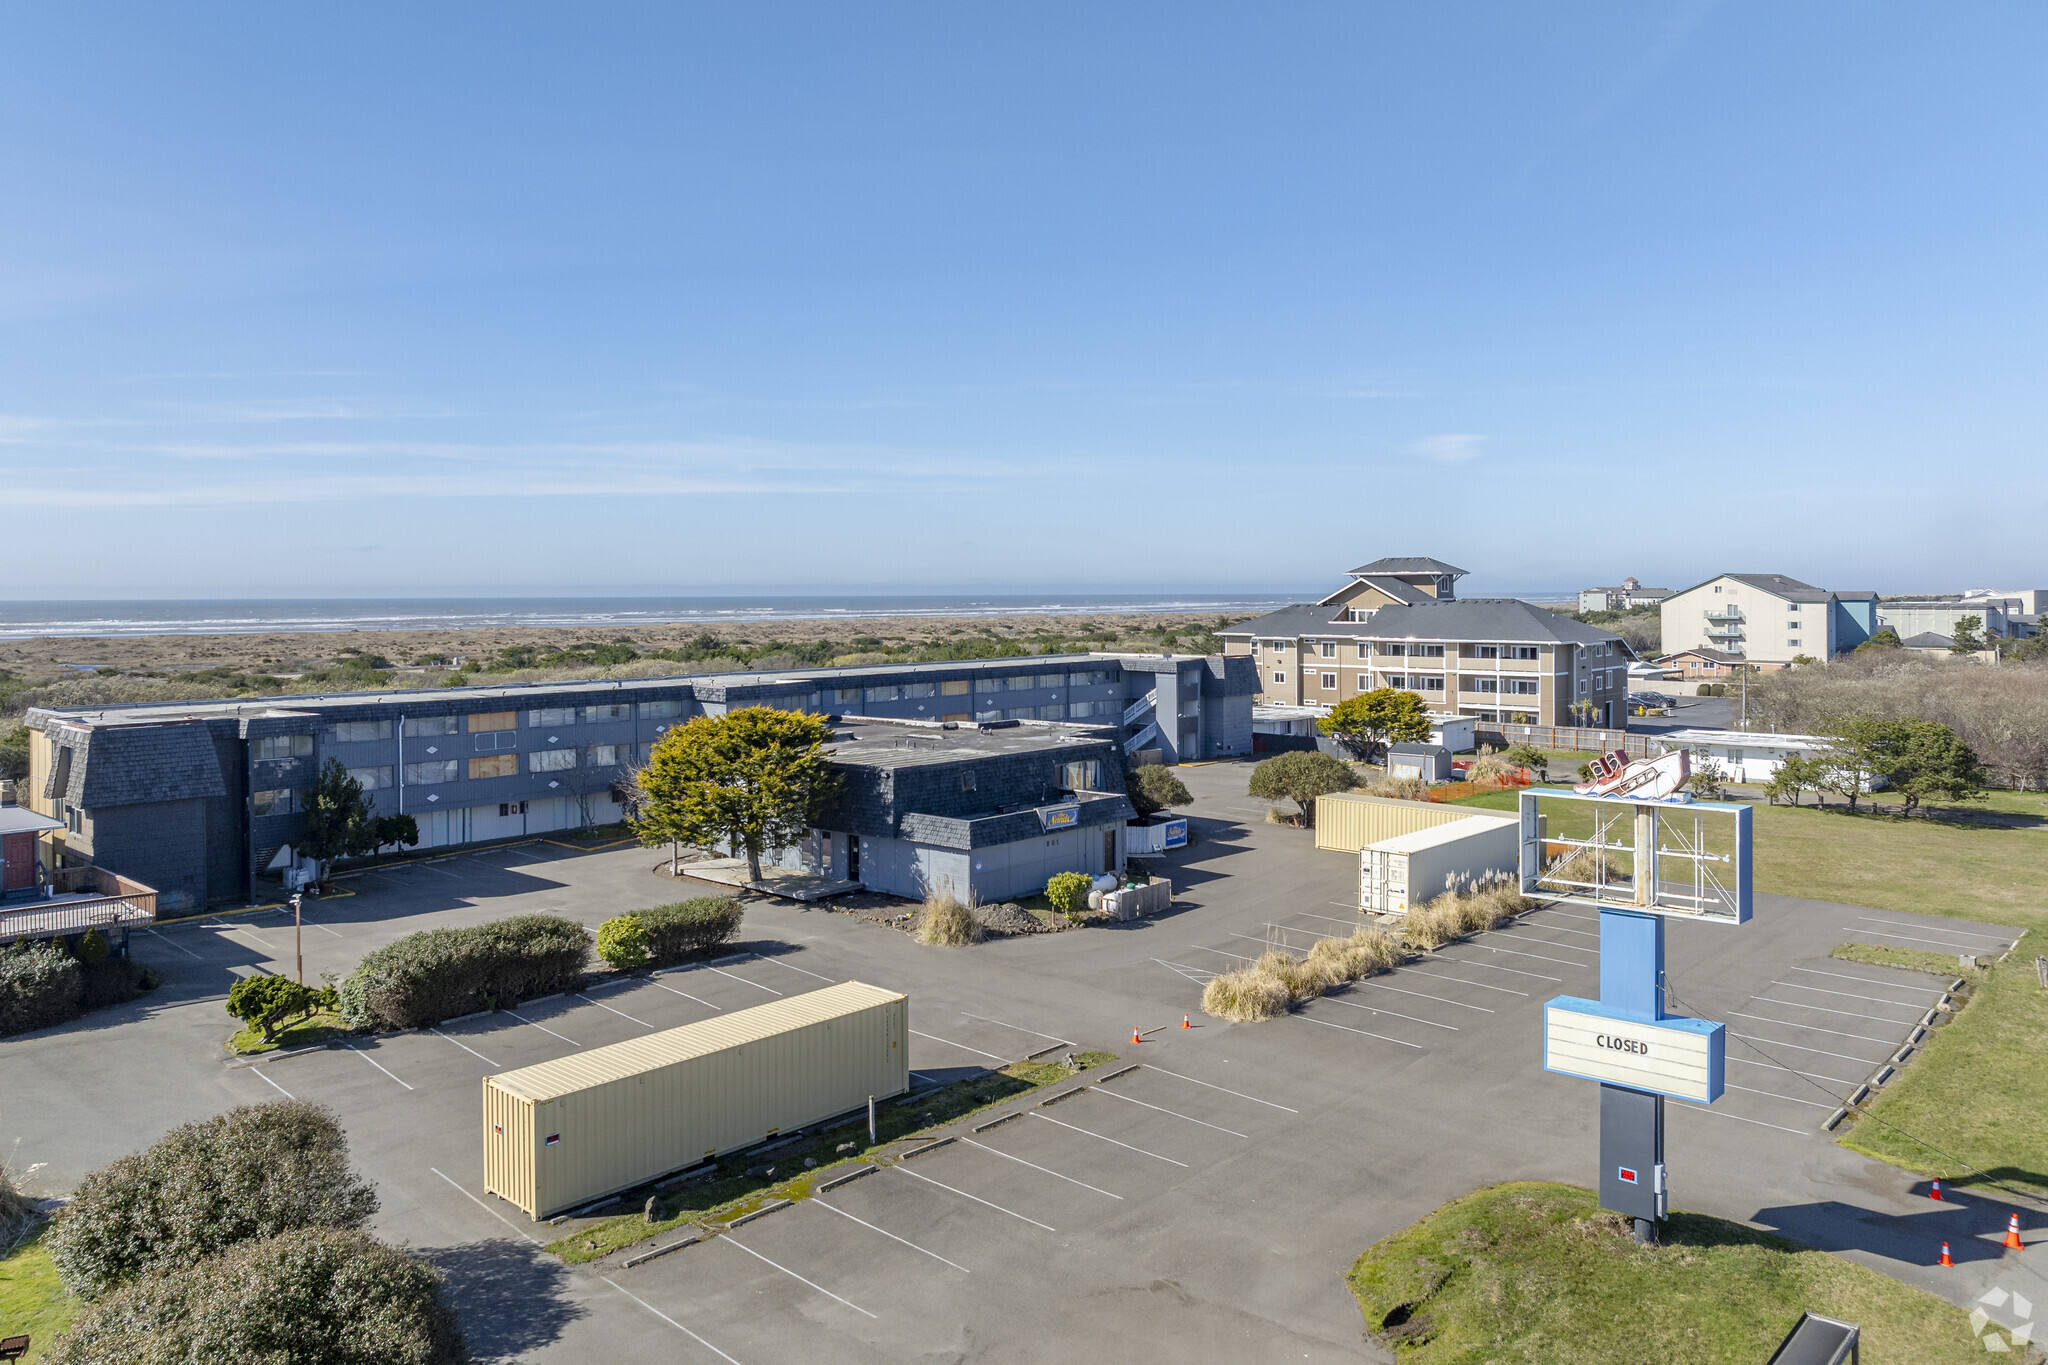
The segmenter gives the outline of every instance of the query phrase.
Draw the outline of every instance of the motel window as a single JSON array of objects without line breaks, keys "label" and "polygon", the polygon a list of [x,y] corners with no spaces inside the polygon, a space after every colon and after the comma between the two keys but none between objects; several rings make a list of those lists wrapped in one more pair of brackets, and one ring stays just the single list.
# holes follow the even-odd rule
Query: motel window
[{"label": "motel window", "polygon": [[1067,707],[1063,704],[1054,703],[1038,708],[1038,718],[1042,720],[1064,720],[1067,715]]},{"label": "motel window", "polygon": [[831,689],[829,695],[833,704],[842,706],[849,705],[858,705],[862,703],[863,697],[862,688],[849,688]]},{"label": "motel window", "polygon": [[490,733],[515,730],[517,723],[517,711],[504,711],[489,713],[473,713],[465,717],[466,727],[469,733]]},{"label": "motel window", "polygon": [[1418,657],[1441,658],[1445,656],[1445,646],[1441,644],[1417,644],[1409,646],[1408,652],[1411,656]]},{"label": "motel window", "polygon": [[1369,674],[1363,673],[1356,674],[1356,688],[1361,691],[1371,690],[1371,686]]},{"label": "motel window", "polygon": [[1469,684],[1468,690],[1484,693],[1498,692],[1499,688],[1497,679],[1488,677],[1466,678],[1461,680],[1461,684]]},{"label": "motel window", "polygon": [[348,776],[357,782],[365,792],[392,788],[394,769],[389,765],[347,769]]},{"label": "motel window", "polygon": [[661,719],[679,717],[682,710],[682,702],[678,700],[645,701],[639,704],[639,716],[643,719]]},{"label": "motel window", "polygon": [[631,761],[633,746],[624,744],[596,745],[590,747],[590,767],[609,767],[618,766]]},{"label": "motel window", "polygon": [[915,682],[902,685],[902,694],[905,699],[929,698],[936,695],[936,684],[929,682]]},{"label": "motel window", "polygon": [[946,696],[964,696],[969,694],[970,688],[970,680],[963,679],[943,681],[940,685],[940,694]]},{"label": "motel window", "polygon": [[458,760],[436,760],[406,764],[404,768],[404,781],[407,786],[431,785],[456,781],[459,774]]},{"label": "motel window", "polygon": [[1422,677],[1415,680],[1415,688],[1420,691],[1442,693],[1445,689],[1445,680],[1440,677]]},{"label": "motel window", "polygon": [[389,719],[378,720],[337,722],[333,728],[333,740],[338,743],[371,742],[390,739],[392,735],[392,725]]},{"label": "motel window", "polygon": [[599,723],[631,720],[632,716],[630,704],[605,704],[584,706],[582,719],[586,723]]},{"label": "motel window", "polygon": [[1337,658],[1337,643],[1332,641],[1322,641],[1320,647],[1321,658]]},{"label": "motel window", "polygon": [[509,751],[517,748],[517,736],[515,731],[499,731],[476,735],[474,746],[477,752]]},{"label": "motel window", "polygon": [[1539,684],[1536,680],[1522,679],[1513,679],[1508,682],[1504,690],[1517,695],[1536,695],[1539,691]]},{"label": "motel window", "polygon": [[457,731],[457,717],[451,715],[408,718],[404,724],[404,736],[409,738],[454,735]]},{"label": "motel window", "polygon": [[974,682],[974,693],[979,694],[988,694],[1000,691],[1003,687],[1003,680],[995,678],[976,678]]},{"label": "motel window", "polygon": [[1496,645],[1475,645],[1470,647],[1471,652],[1467,657],[1478,659],[1495,659],[1500,657],[1500,647]]},{"label": "motel window", "polygon": [[1284,684],[1287,680],[1286,673],[1277,671],[1272,674],[1272,681],[1276,684]]},{"label": "motel window", "polygon": [[1098,709],[1098,703],[1091,701],[1072,702],[1068,708],[1068,714],[1070,719],[1082,719],[1092,717]]},{"label": "motel window", "polygon": [[1401,643],[1388,643],[1379,646],[1379,653],[1383,656],[1395,657],[1406,656],[1409,647]]},{"label": "motel window", "polygon": [[979,710],[974,713],[974,721],[979,722],[991,722],[1001,720],[1003,715],[1000,710],[992,709]]},{"label": "motel window", "polygon": [[1037,685],[1036,675],[1014,675],[1004,679],[1004,684],[1008,690],[1013,691],[1034,690]]},{"label": "motel window", "polygon": [[1060,785],[1068,791],[1101,791],[1101,762],[1097,760],[1082,760],[1063,764],[1060,768]]},{"label": "motel window", "polygon": [[299,809],[298,794],[294,788],[277,789],[252,792],[252,812],[257,817],[294,814]]},{"label": "motel window", "polygon": [[1334,690],[1337,686],[1337,673],[1322,673],[1319,680],[1321,689]]},{"label": "motel window", "polygon": [[1390,674],[1385,677],[1386,686],[1393,688],[1405,688],[1408,684],[1407,679],[1404,675]]},{"label": "motel window", "polygon": [[577,767],[577,752],[571,748],[531,752],[528,756],[529,772],[536,773],[568,770]]},{"label": "motel window", "polygon": [[1066,678],[1063,673],[1037,674],[1036,685],[1040,688],[1056,689],[1066,685]]},{"label": "motel window", "polygon": [[1031,707],[1007,708],[1003,713],[1003,720],[1032,720],[1037,719],[1037,709]]},{"label": "motel window", "polygon": [[527,727],[532,728],[552,728],[572,726],[576,721],[576,707],[557,707],[531,709],[527,711]]},{"label": "motel window", "polygon": [[1508,648],[1507,657],[1518,660],[1536,660],[1539,656],[1539,650],[1537,646],[1517,645]]},{"label": "motel window", "polygon": [[474,780],[516,776],[518,771],[518,756],[514,754],[486,756],[468,759],[468,778]]},{"label": "motel window", "polygon": [[314,748],[314,736],[310,734],[264,736],[254,742],[253,757],[257,760],[278,760],[312,755]]},{"label": "motel window", "polygon": [[884,685],[868,688],[866,692],[866,701],[873,703],[886,702],[894,702],[901,699],[901,687],[894,685]]}]

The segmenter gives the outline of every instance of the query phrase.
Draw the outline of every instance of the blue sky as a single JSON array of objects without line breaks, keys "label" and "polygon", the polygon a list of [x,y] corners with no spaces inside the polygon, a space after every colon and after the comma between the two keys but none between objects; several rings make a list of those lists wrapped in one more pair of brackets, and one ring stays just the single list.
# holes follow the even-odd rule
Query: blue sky
[{"label": "blue sky", "polygon": [[1297,589],[1380,554],[1433,554],[1475,570],[1468,591],[1781,571],[1824,585],[1897,591],[2047,583],[2043,268],[2048,12],[2035,5],[647,5],[2,5],[0,25],[0,597],[1099,588]]}]

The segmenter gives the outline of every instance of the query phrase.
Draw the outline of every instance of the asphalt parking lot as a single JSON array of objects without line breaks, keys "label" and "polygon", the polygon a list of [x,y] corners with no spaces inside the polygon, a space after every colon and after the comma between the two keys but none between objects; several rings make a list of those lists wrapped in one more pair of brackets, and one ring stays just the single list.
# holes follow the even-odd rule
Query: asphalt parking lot
[{"label": "asphalt parking lot", "polygon": [[[1208,1361],[1376,1359],[1341,1277],[1358,1251],[1452,1196],[1501,1179],[1594,1180],[1595,1087],[1540,1070],[1540,1006],[1554,994],[1597,995],[1597,921],[1591,910],[1554,906],[1260,1025],[1226,1025],[1198,1013],[1201,982],[1276,941],[1298,948],[1355,924],[1355,859],[1314,850],[1308,832],[1266,825],[1238,764],[1186,768],[1199,845],[1174,856],[1175,910],[1135,925],[936,950],[842,914],[755,904],[733,957],[442,1026],[249,1065],[224,1064],[222,994],[238,973],[292,969],[292,926],[281,914],[227,916],[159,929],[136,951],[168,976],[156,997],[0,1046],[0,1139],[56,1190],[180,1121],[283,1093],[333,1105],[383,1199],[379,1233],[422,1249],[444,1266],[479,1353],[490,1359],[780,1361],[906,1359]],[[853,977],[908,992],[919,1082],[949,1080],[1050,1047],[1100,1048],[1142,1065],[1050,1106],[1014,1102],[1018,1118],[873,1174],[629,1271],[615,1257],[571,1270],[536,1248],[556,1233],[481,1191],[477,1096],[483,1076]],[[1928,1203],[1903,1173],[1837,1148],[1819,1128],[1837,1103],[1899,1050],[1945,982],[1827,957],[1845,939],[1995,954],[2015,936],[1999,927],[1762,896],[1751,926],[1673,925],[1670,936],[1671,1007],[1729,1023],[1729,1094],[1711,1109],[1672,1103],[1667,1141],[1674,1204],[1770,1226],[1967,1300],[2010,1266],[1994,1254],[2004,1214]],[[307,975],[344,972],[369,948],[417,928],[548,909],[589,922],[678,895],[639,848],[590,853],[531,843],[351,879],[358,895],[312,903],[305,935]],[[1959,1270],[1932,1271],[1941,1238],[1959,1245]]]}]

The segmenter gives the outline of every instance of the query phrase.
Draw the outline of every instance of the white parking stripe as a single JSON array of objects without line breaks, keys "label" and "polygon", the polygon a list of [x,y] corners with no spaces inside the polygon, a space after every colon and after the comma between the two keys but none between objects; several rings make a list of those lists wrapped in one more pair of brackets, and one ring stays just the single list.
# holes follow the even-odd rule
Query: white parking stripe
[{"label": "white parking stripe", "polygon": [[738,1241],[729,1232],[712,1240],[728,1243],[822,1294],[873,1319],[877,1319],[877,1315],[826,1289],[767,1257]]},{"label": "white parking stripe", "polygon": [[436,1168],[429,1166],[430,1171],[448,1183],[472,1202],[495,1218],[502,1222],[516,1234],[536,1247],[543,1246],[541,1242],[485,1203],[459,1183]]},{"label": "white parking stripe", "polygon": [[553,1036],[573,1046],[582,1046],[573,1040],[531,1020],[519,1015],[514,1011],[508,1009],[500,1011],[518,1022],[536,1028]]},{"label": "white parking stripe", "polygon": [[1322,999],[1330,1003],[1350,1006],[1378,1014],[1382,1014],[1451,1031],[1461,1031],[1458,1027],[1371,1006],[1332,996],[1323,996]]},{"label": "white parking stripe", "polygon": [[453,879],[461,880],[462,878],[457,874],[429,864],[415,864],[423,870],[432,872]]},{"label": "white parking stripe", "polygon": [[1492,963],[1482,962],[1472,959],[1445,957],[1440,950],[1437,955],[1439,960],[1456,964],[1506,972],[1543,980],[1561,983],[1563,979],[1522,969],[1511,968]]},{"label": "white parking stripe", "polygon": [[1401,969],[1410,976],[1424,976],[1464,984],[1478,988],[1513,994],[1526,997],[1530,993],[1500,986],[1444,976],[1434,973],[1420,971],[1412,966]]},{"label": "white parking stripe", "polygon": [[691,1000],[715,1011],[723,1012],[721,1008],[686,992],[681,991],[650,978],[647,983],[669,992]]},{"label": "white parking stripe", "polygon": [[699,969],[713,972],[773,994],[783,997],[784,993],[719,968],[706,965]]},{"label": "white parking stripe", "polygon": [[1839,1101],[1828,1103],[1813,1101],[1737,1085],[1730,1083],[1725,1083],[1727,1089],[1738,1090],[1771,1098],[1822,1109],[1832,1109],[1839,1106]]},{"label": "white parking stripe", "polygon": [[1586,967],[1592,964],[1570,959],[1557,959],[1553,957],[1505,948],[1492,944],[1476,942],[1461,945],[1494,952],[1504,952],[1514,955],[1542,960],[1556,964],[1577,967]]},{"label": "white parking stripe", "polygon": [[775,965],[781,966],[789,970],[829,982],[835,982],[837,978],[810,971],[782,961],[778,958],[764,956],[756,953],[753,958]]},{"label": "white parking stripe", "polygon": [[963,1010],[959,1012],[969,1018],[991,1023],[1042,1038],[1071,1047],[1078,1045],[1069,1040],[987,1017],[976,1015]]},{"label": "white parking stripe", "polygon": [[886,1168],[956,1194],[1001,1212],[1049,1232],[1055,1232],[1053,1228],[1019,1213],[911,1170],[900,1164]]},{"label": "white parking stripe", "polygon": [[970,1273],[967,1268],[897,1235],[868,1222],[819,1198],[814,1198],[804,1202],[840,1215],[923,1254],[964,1273]]},{"label": "white parking stripe", "polygon": [[1532,920],[1525,916],[1501,928],[1503,929],[1523,926],[1545,928],[1555,931],[1599,939],[1600,935],[1597,931],[1583,931]]},{"label": "white parking stripe", "polygon": [[1598,922],[1598,915],[1587,915],[1564,911],[1553,906],[1543,907],[1524,916],[1525,920],[1536,914],[1554,915],[1579,920],[1583,922]]},{"label": "white parking stripe", "polygon": [[1074,1131],[1185,1169],[1192,1169],[1188,1164],[1132,1145],[1051,1117],[1034,1111],[1030,1113],[1030,1117],[1034,1117]]},{"label": "white parking stripe", "polygon": [[1727,1057],[1727,1061],[1734,1064],[1741,1064],[1784,1072],[1788,1074],[1808,1076],[1816,1080],[1828,1081],[1835,1084],[1854,1086],[1860,1082],[1831,1077],[1812,1072],[1799,1072],[1774,1062],[1759,1062],[1747,1058]]},{"label": "white parking stripe", "polygon": [[1750,1002],[1776,1003],[1785,1004],[1789,1008],[1795,1008],[1811,1012],[1820,1012],[1873,1023],[1894,1024],[1905,1027],[1911,1024],[1911,1019],[1897,1020],[1865,1013],[1812,1005],[1802,1001],[1786,1001],[1772,997],[1752,996]]},{"label": "white parking stripe", "polygon": [[415,1089],[400,1079],[354,1044],[350,1043],[345,1045],[348,1049],[409,1091]]},{"label": "white parking stripe", "polygon": [[915,1036],[938,1042],[1000,1062],[1008,1062],[1005,1058],[965,1045],[912,1029],[910,1032]]},{"label": "white parking stripe", "polygon": [[1144,1107],[1237,1137],[1249,1140],[1247,1135],[1198,1119],[1115,1092],[1091,1087],[1089,1093],[1117,1099]]},{"label": "white parking stripe", "polygon": [[585,994],[577,993],[576,997],[637,1024],[645,1028],[653,1029],[655,1026],[602,1003]]},{"label": "white parking stripe", "polygon": [[1298,1013],[1294,1016],[1308,1022],[1366,1036],[1423,1051],[1421,1045],[1363,1030],[1319,1019],[1303,1013]]},{"label": "white parking stripe", "polygon": [[1762,1016],[1741,1012],[1730,1012],[1731,1017],[1739,1017],[1764,1022],[1776,1023],[1784,1027],[1849,1038],[1861,1041],[1868,1041],[1889,1047],[1895,1047],[1898,1040],[1859,1035],[1780,1019],[1768,1016]]},{"label": "white parking stripe", "polygon": [[1952,941],[1876,930],[1862,929],[1852,925],[1841,926],[1845,931],[1866,934],[1872,936],[1893,938],[1911,942],[1929,944],[1950,951],[1955,951],[1958,945]]},{"label": "white parking stripe", "polygon": [[204,961],[205,959],[185,946],[151,928],[145,928],[146,932],[168,944],[174,948],[198,960]]},{"label": "white parking stripe", "polygon": [[1680,1103],[1697,1111],[1717,1115],[1721,1117],[1751,1123],[1804,1137],[1812,1136],[1807,1130],[1790,1128],[1736,1114],[1681,1099]]},{"label": "white parking stripe", "polygon": [[1486,934],[1498,934],[1508,936],[1515,942],[1532,943],[1559,949],[1597,955],[1598,948],[1572,944],[1551,939],[1510,933],[1510,930],[1523,927],[1519,925],[1509,925],[1499,929],[1482,931]]},{"label": "white parking stripe", "polygon": [[1296,1114],[1300,1111],[1272,1102],[1261,1099],[1177,1073],[1170,1072],[1149,1063],[1144,1063],[1144,1070],[1186,1081],[1257,1103]]},{"label": "white parking stripe", "polygon": [[1851,998],[1903,1008],[1918,1013],[1924,1010],[1925,1006],[1897,1000],[1810,986],[1799,983],[1773,981],[1771,984],[1818,993],[1825,993],[1845,998]]},{"label": "white parking stripe", "polygon": [[970,1138],[962,1137],[962,1142],[1003,1158],[1010,1160],[1105,1196],[1121,1201],[1123,1197],[1078,1180],[1074,1178],[1038,1165]]},{"label": "white parking stripe", "polygon": [[258,1067],[249,1068],[260,1078],[290,1100],[295,1098],[280,1085],[269,1077],[262,1068]]},{"label": "white parking stripe", "polygon": [[741,1365],[738,1361],[697,1334],[630,1292],[608,1277],[599,1277],[654,1316],[683,1333],[731,1365]]},{"label": "white parking stripe", "polygon": [[1857,975],[1793,966],[1789,970],[1817,974],[1883,988],[1917,992],[1927,992],[1931,998],[1940,994],[1940,987],[1868,979]]},{"label": "white parking stripe", "polygon": [[501,1065],[440,1030],[430,1026],[430,1031],[453,1043],[463,1050],[493,1066]]},{"label": "white parking stripe", "polygon": [[1200,951],[1207,951],[1228,957],[1236,961],[1249,963],[1256,959],[1241,954],[1197,944],[1188,945]]},{"label": "white parking stripe", "polygon": [[2002,946],[2009,946],[2016,941],[2007,936],[1991,935],[1967,931],[1956,930],[1904,921],[1896,921],[1870,916],[1858,916],[1859,921],[1887,924],[1897,927],[1912,927],[1933,934],[1966,938],[1972,938],[1996,943]]},{"label": "white parking stripe", "polygon": [[1874,1066],[1878,1062],[1848,1054],[1841,1054],[1822,1049],[1777,1040],[1753,1037],[1748,1035],[1730,1035],[1753,1044],[1764,1044],[1774,1047],[1805,1051],[1838,1059],[1854,1061],[1866,1066]]},{"label": "white parking stripe", "polygon": [[[1309,912],[1297,912],[1303,917],[1320,919],[1330,923],[1343,924],[1356,928],[1365,926],[1365,922],[1362,917],[1357,917],[1347,920],[1334,917],[1323,916]],[[1335,905],[1340,905],[1343,903],[1329,903]]]},{"label": "white parking stripe", "polygon": [[1361,980],[1352,984],[1376,988],[1432,1000],[1475,1011],[1493,1014],[1495,1010],[1417,991],[1412,991],[1371,980]]}]

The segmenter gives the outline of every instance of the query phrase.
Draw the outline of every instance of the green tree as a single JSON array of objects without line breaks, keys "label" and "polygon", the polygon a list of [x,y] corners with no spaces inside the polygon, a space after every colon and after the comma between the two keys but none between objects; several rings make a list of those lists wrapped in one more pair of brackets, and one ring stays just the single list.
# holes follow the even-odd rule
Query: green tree
[{"label": "green tree", "polygon": [[1882,627],[1855,648],[1855,653],[1873,652],[1901,648],[1902,642],[1896,631],[1889,627]]},{"label": "green tree", "polygon": [[326,864],[336,858],[365,856],[378,848],[378,826],[360,784],[337,759],[328,758],[314,786],[306,793],[305,824],[299,843],[300,851],[320,863],[323,876]]},{"label": "green tree", "polygon": [[1726,773],[1714,757],[1702,753],[1695,756],[1685,787],[1696,797],[1707,800],[1719,800],[1725,795]]},{"label": "green tree", "polygon": [[1292,799],[1301,812],[1304,824],[1313,824],[1313,802],[1321,795],[1352,789],[1356,784],[1356,777],[1349,765],[1334,757],[1320,752],[1294,751],[1276,755],[1258,764],[1250,775],[1248,790],[1250,795],[1265,800]]},{"label": "green tree", "polygon": [[1544,751],[1523,740],[1501,752],[1500,757],[1512,763],[1530,770],[1541,780],[1549,781],[1547,766],[1549,755]]},{"label": "green tree", "polygon": [[29,746],[30,732],[26,726],[19,725],[0,731],[0,779],[20,781],[27,778],[29,771]]},{"label": "green tree", "polygon": [[1191,804],[1194,798],[1185,785],[1169,768],[1159,764],[1147,764],[1130,770],[1127,777],[1127,795],[1138,815],[1150,815],[1171,807]]},{"label": "green tree", "polygon": [[1338,702],[1329,715],[1317,721],[1320,733],[1338,738],[1367,756],[1391,743],[1427,741],[1434,728],[1419,694],[1402,689],[1378,688]]},{"label": "green tree", "polygon": [[1910,733],[1910,722],[1868,717],[1842,717],[1830,721],[1821,729],[1831,742],[1824,759],[1826,770],[1823,788],[1844,796],[1853,811],[1864,791],[1890,779],[1903,756]]},{"label": "green tree", "polygon": [[1806,790],[1819,790],[1826,775],[1823,763],[1802,754],[1790,753],[1782,760],[1765,787],[1767,797],[1774,804],[1781,800],[1795,806],[1800,805],[1800,797]]},{"label": "green tree", "polygon": [[308,1015],[320,1002],[320,993],[289,978],[275,975],[258,975],[241,979],[231,987],[226,1000],[227,1012],[251,1026],[259,1028],[266,1043],[274,1042],[277,1028],[287,1017]]},{"label": "green tree", "polygon": [[1904,798],[1905,812],[1910,813],[1928,797],[1956,801],[1985,799],[1985,772],[1972,747],[1962,742],[1948,726],[1925,720],[1909,722],[1909,731],[1895,765],[1889,774],[1890,786]]},{"label": "green tree", "polygon": [[1979,652],[1987,646],[1980,632],[1983,624],[1981,616],[1968,615],[1959,619],[1953,628],[1950,652],[1957,655]]},{"label": "green tree", "polygon": [[749,882],[759,882],[761,855],[796,843],[836,799],[840,784],[822,748],[832,733],[823,717],[754,706],[720,716],[701,717],[669,730],[655,745],[637,780],[644,799],[631,827],[645,846],[674,842],[724,847],[746,858]]}]

